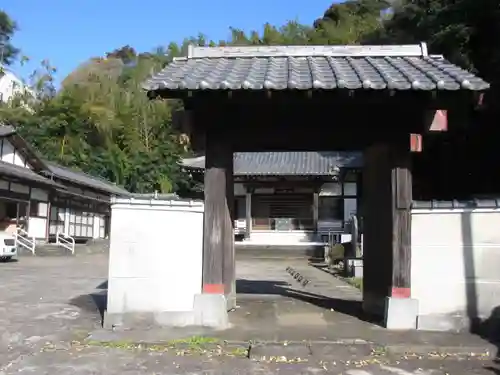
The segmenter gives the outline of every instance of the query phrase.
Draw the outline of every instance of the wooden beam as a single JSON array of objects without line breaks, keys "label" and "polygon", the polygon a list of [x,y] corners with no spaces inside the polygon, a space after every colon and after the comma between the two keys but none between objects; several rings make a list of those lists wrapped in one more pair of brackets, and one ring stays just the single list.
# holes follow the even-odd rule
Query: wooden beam
[{"label": "wooden beam", "polygon": [[410,298],[411,294],[411,215],[412,193],[411,156],[407,149],[401,145],[394,145],[391,150],[391,177],[393,210],[392,241],[392,255],[393,259],[392,276],[392,284],[390,293],[391,297],[402,298]]}]

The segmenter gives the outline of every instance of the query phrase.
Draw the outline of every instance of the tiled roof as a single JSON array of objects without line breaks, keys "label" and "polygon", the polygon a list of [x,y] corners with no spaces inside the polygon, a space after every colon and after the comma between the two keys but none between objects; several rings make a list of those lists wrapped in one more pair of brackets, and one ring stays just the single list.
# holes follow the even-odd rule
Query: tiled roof
[{"label": "tiled roof", "polygon": [[[256,175],[334,175],[339,172],[335,169],[348,168],[361,168],[363,163],[361,153],[351,152],[243,152],[234,154],[234,172],[235,176]],[[182,165],[188,168],[197,169],[205,169],[205,156],[195,158],[183,159]]]},{"label": "tiled roof", "polygon": [[338,89],[411,90],[485,90],[489,88],[488,83],[472,74],[449,62],[441,56],[428,56],[425,44],[420,45],[386,46],[307,46],[243,47],[191,47],[187,57],[176,59],[145,83],[144,88],[149,91],[162,90],[279,90],[292,89],[305,90],[314,89],[325,90]]},{"label": "tiled roof", "polygon": [[16,133],[16,132],[15,128],[9,125],[6,125],[1,122],[0,123],[0,137],[6,137]]},{"label": "tiled roof", "polygon": [[[54,163],[45,161],[40,158],[34,149],[19,135],[14,127],[0,123],[0,138],[5,137],[14,136],[10,140],[17,150],[24,152],[31,162],[31,164],[35,164],[40,168],[40,172],[45,175],[51,174],[61,179],[93,188],[97,190],[117,195],[129,195],[130,193],[124,189],[100,178],[94,177],[79,171],[76,171],[66,168]],[[27,168],[22,168],[8,163],[0,162],[0,173],[41,183],[57,186],[64,189],[64,186],[56,183],[34,172]]]},{"label": "tiled roof", "polygon": [[50,172],[57,178],[72,182],[78,184],[84,185],[94,189],[113,194],[121,196],[123,195],[128,196],[130,193],[124,189],[109,182],[96,177],[91,176],[85,173],[79,171],[75,171],[50,162],[46,162]]},{"label": "tiled roof", "polygon": [[5,175],[11,177],[17,178],[24,181],[28,181],[48,186],[58,187],[62,187],[62,186],[51,180],[40,175],[28,168],[23,167],[12,164],[6,162],[0,161],[0,175]]}]

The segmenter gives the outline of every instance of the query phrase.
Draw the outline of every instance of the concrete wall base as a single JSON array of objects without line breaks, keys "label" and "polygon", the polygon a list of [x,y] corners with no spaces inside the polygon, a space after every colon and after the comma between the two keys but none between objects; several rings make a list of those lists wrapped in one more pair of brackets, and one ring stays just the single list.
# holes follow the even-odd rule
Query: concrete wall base
[{"label": "concrete wall base", "polygon": [[402,298],[386,297],[385,314],[385,319],[384,324],[387,329],[401,330],[417,329],[418,305],[418,300],[410,298]]},{"label": "concrete wall base", "polygon": [[184,312],[170,312],[166,311],[160,312],[125,312],[115,313],[105,312],[103,322],[103,328],[108,329],[121,330],[137,328],[162,327],[179,327],[196,326],[217,329],[225,329],[229,327],[229,321],[227,309],[227,302],[224,295],[214,294],[199,294],[194,296],[193,310]]},{"label": "concrete wall base", "polygon": [[194,299],[194,325],[219,329],[224,329],[229,327],[228,308],[228,304],[224,295],[220,294],[197,294]]},{"label": "concrete wall base", "polygon": [[417,327],[419,330],[438,331],[457,331],[457,332],[469,330],[470,328],[470,319],[466,316],[461,315],[445,314],[430,314],[426,315],[418,315]]}]

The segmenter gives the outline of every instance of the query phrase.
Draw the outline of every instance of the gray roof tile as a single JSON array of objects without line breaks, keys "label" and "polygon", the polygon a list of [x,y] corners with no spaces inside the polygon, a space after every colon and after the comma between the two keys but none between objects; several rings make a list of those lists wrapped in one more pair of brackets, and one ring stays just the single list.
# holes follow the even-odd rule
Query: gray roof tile
[{"label": "gray roof tile", "polygon": [[329,90],[333,89],[416,90],[485,90],[489,88],[489,84],[480,78],[452,64],[441,56],[430,56],[413,46],[367,46],[344,46],[294,47],[279,46],[275,47],[194,47],[189,57],[176,59],[143,85],[148,91],[161,90],[275,90],[296,89],[300,90],[319,89]]},{"label": "gray roof tile", "polygon": [[[265,175],[335,175],[337,172],[335,167],[342,168],[358,168],[362,167],[363,161],[361,153],[351,152],[242,152],[234,154],[234,173],[236,176]],[[182,165],[188,168],[197,169],[201,169],[205,168],[205,156],[195,158],[183,159]]]},{"label": "gray roof tile", "polygon": [[57,187],[63,187],[55,182],[38,174],[30,169],[12,164],[6,162],[0,161],[0,175],[5,175],[11,177],[17,178],[24,181],[28,181],[48,186]]},{"label": "gray roof tile", "polygon": [[112,194],[122,196],[127,196],[131,193],[120,187],[102,179],[89,175],[83,172],[77,171],[67,168],[61,166],[50,162],[46,162],[49,170],[55,177],[75,183],[87,186],[91,188]]}]

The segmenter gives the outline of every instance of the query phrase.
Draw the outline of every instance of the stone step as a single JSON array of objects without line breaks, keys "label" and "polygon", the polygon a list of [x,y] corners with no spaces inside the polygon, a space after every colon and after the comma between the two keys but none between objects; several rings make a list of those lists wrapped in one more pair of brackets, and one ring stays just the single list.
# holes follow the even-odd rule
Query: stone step
[{"label": "stone step", "polygon": [[235,252],[237,258],[253,257],[254,258],[303,258],[324,259],[324,245],[303,243],[305,244],[282,245],[274,244],[265,245],[267,244],[252,244],[235,242]]},{"label": "stone step", "polygon": [[[75,255],[92,254],[107,253],[109,249],[109,241],[103,240],[99,240],[95,241],[90,241],[85,244],[75,244]],[[74,256],[71,251],[61,246],[55,245],[57,244],[37,244],[35,250],[35,256]],[[23,247],[18,247],[18,256],[33,256],[33,254],[27,249]]]},{"label": "stone step", "polygon": [[[54,245],[37,245],[35,248],[35,256],[72,256],[71,251],[62,247]],[[23,247],[18,247],[18,256],[33,256],[31,251]]]}]

